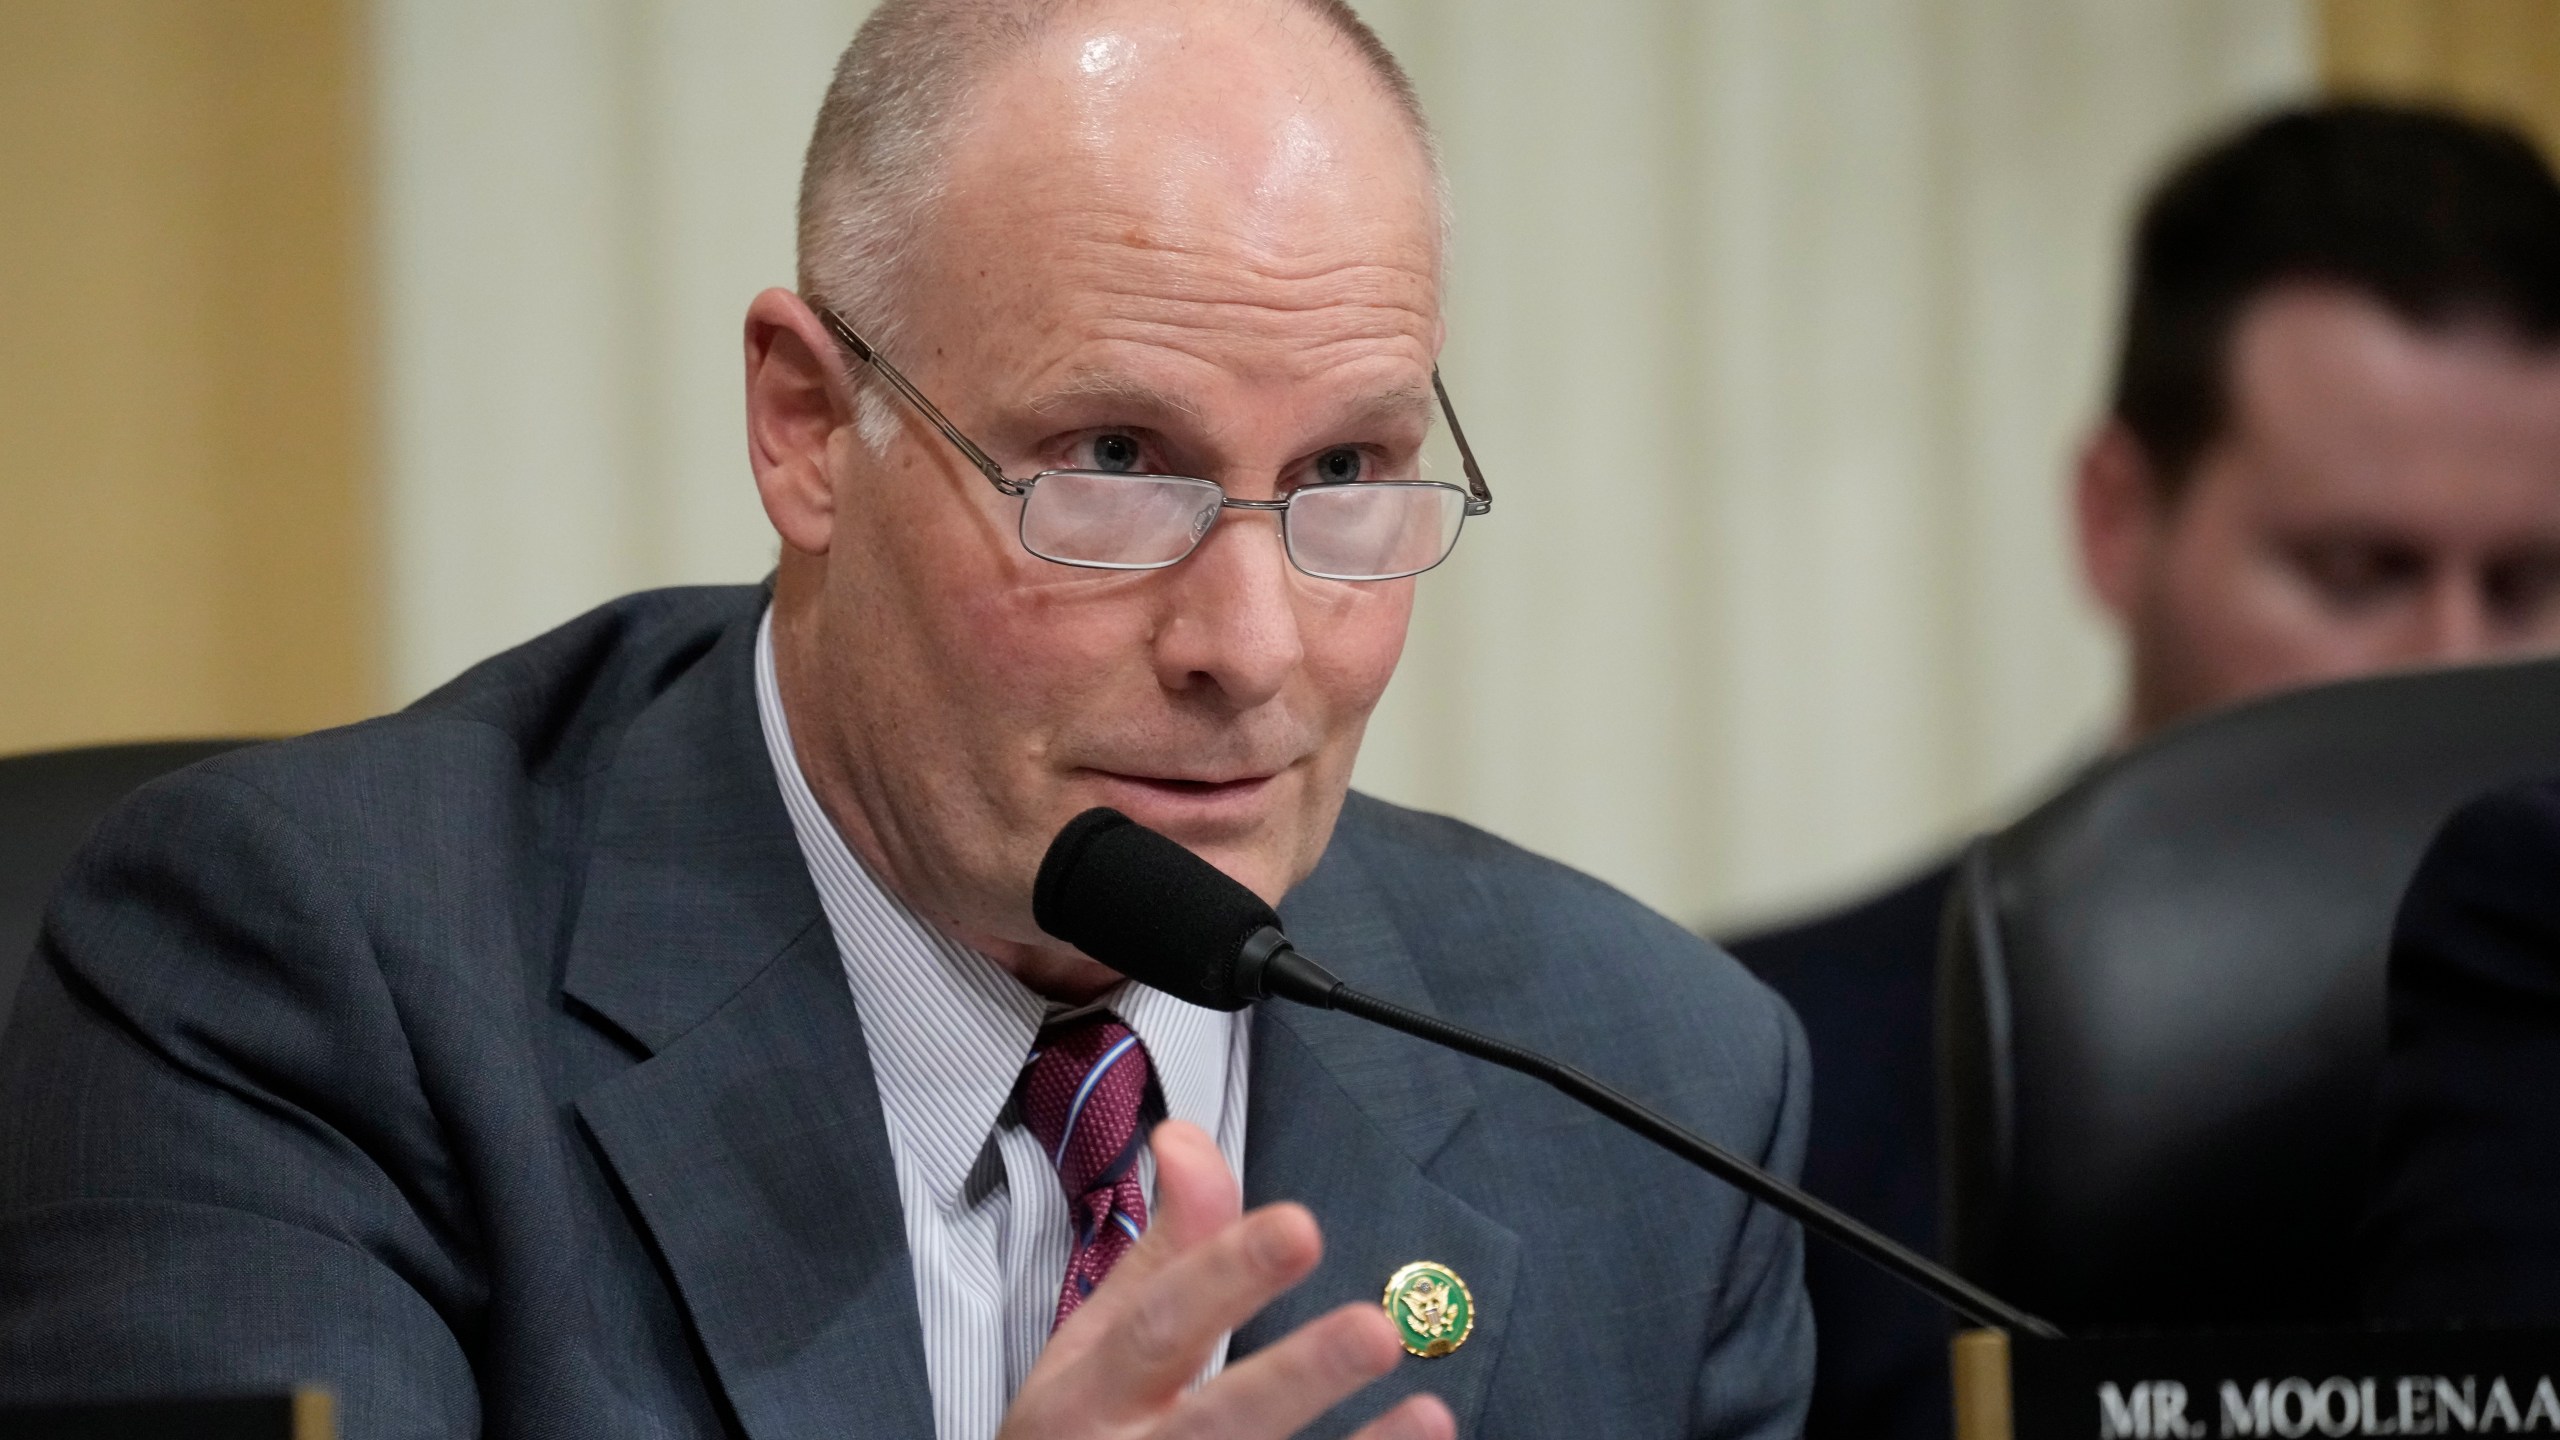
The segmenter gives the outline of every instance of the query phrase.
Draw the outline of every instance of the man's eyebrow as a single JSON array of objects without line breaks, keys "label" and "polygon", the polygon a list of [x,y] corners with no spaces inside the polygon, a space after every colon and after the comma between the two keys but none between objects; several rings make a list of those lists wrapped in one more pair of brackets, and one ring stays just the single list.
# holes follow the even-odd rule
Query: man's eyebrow
[{"label": "man's eyebrow", "polygon": [[[1201,418],[1198,407],[1183,397],[1127,375],[1104,371],[1088,371],[1071,375],[1029,401],[1029,409],[1044,416],[1097,401],[1111,402],[1137,414],[1170,414],[1196,420]],[[1430,418],[1436,402],[1428,384],[1400,384],[1373,391],[1357,398],[1342,411],[1344,425],[1351,428],[1406,420],[1418,413]]]},{"label": "man's eyebrow", "polygon": [[1406,420],[1417,414],[1423,415],[1426,424],[1436,416],[1435,394],[1428,384],[1402,384],[1371,392],[1358,400],[1345,411],[1346,421],[1355,428],[1373,424]]},{"label": "man's eyebrow", "polygon": [[1138,412],[1172,414],[1198,419],[1197,407],[1179,396],[1126,375],[1105,371],[1086,371],[1073,374],[1028,402],[1033,413],[1046,415],[1098,400],[1113,402]]}]

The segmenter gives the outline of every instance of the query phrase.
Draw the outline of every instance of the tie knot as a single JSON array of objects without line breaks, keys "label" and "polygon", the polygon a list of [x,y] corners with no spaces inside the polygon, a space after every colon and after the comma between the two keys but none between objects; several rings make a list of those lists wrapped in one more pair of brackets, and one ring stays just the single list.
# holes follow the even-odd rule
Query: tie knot
[{"label": "tie knot", "polygon": [[1062,1187],[1071,1201],[1121,1180],[1134,1162],[1152,1075],[1144,1045],[1127,1025],[1102,1011],[1042,1031],[1021,1081],[1022,1117],[1058,1170]]}]

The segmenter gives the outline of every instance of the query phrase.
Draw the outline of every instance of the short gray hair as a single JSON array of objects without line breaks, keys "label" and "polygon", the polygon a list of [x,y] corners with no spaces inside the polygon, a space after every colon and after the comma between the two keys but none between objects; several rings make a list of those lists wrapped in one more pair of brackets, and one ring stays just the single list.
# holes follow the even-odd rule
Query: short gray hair
[{"label": "short gray hair", "polygon": [[[967,117],[977,81],[997,64],[1042,37],[1058,19],[1092,0],[881,0],[844,51],[825,95],[804,162],[798,201],[797,255],[799,291],[838,308],[875,344],[895,353],[906,327],[897,295],[922,220],[940,198],[948,140]],[[1445,232],[1447,204],[1437,149],[1410,77],[1367,24],[1342,0],[1277,0],[1316,18],[1348,45],[1405,116],[1425,151]],[[876,385],[862,388],[860,430],[875,450],[884,448],[895,428],[894,414]]]}]

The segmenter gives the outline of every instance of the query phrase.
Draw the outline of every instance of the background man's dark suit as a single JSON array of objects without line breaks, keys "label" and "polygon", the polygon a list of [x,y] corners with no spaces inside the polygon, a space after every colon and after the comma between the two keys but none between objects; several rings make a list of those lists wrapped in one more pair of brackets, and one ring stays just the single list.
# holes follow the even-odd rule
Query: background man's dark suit
[{"label": "background man's dark suit", "polygon": [[[1935,1105],[1934,988],[1940,917],[1955,870],[1951,862],[1928,870],[1879,896],[1804,924],[1735,941],[1731,951],[1790,1003],[1805,1029],[1817,1077],[1803,1183],[1809,1191],[1925,1255],[1938,1252],[1937,1137]],[[1817,1239],[1807,1247],[1804,1277],[1818,1321],[1818,1373],[1806,1434],[1816,1440],[1943,1440],[1953,1429],[1947,1317],[1939,1306],[1855,1256]]]},{"label": "background man's dark suit", "polygon": [[2367,1309],[2377,1317],[2418,1321],[2560,1321],[2560,782],[2544,782],[2494,793],[2457,813],[2433,843],[2402,903],[2390,963],[2390,1047],[2379,1091],[2375,1196],[2368,1229]]},{"label": "background man's dark suit", "polygon": [[[102,829],[59,896],[0,1056],[0,1399],[319,1380],[338,1388],[350,1435],[931,1435],[924,1359],[889,1150],[857,1014],[762,746],[750,676],[758,589],[638,595],[484,665],[401,716],[225,757],[149,788]],[[1328,1238],[1321,1269],[1236,1337],[1241,1354],[1425,1257],[1453,1265],[1474,1288],[1479,1329],[1454,1356],[1407,1364],[1320,1429],[1331,1434],[1418,1387],[1442,1394],[1470,1436],[1793,1434],[1809,1378],[1812,1343],[1793,1226],[1522,1080],[1330,1014],[1266,1011],[1255,1020],[1245,1198],[1309,1203]],[[1798,1166],[1806,1118],[1806,1057],[1793,1021],[1741,968],[1610,889],[1460,825],[1354,796],[1322,865],[1283,908],[1296,940],[1355,983],[1569,1057],[1782,1172]]]}]

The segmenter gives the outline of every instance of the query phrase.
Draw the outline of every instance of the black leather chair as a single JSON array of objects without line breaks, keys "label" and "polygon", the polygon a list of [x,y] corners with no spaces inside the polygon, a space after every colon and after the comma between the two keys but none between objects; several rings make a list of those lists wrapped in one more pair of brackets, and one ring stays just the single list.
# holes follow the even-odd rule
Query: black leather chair
[{"label": "black leather chair", "polygon": [[98,746],[0,757],[0,1030],[5,1024],[38,931],[44,905],[66,865],[98,820],[134,789],[156,777],[249,742],[240,740],[190,740]]},{"label": "black leather chair", "polygon": [[2560,661],[2391,676],[2298,692],[2187,723],[2104,765],[2018,823],[1971,845],[1950,898],[1938,977],[1944,1208],[1948,1257],[1972,1279],[2068,1327],[2189,1328],[2344,1322],[2353,1318],[2352,1234],[2363,1201],[2369,1101],[2384,1042],[2384,962],[2396,903],[2433,831],[2464,799],[2506,781],[2560,772]]}]

